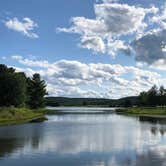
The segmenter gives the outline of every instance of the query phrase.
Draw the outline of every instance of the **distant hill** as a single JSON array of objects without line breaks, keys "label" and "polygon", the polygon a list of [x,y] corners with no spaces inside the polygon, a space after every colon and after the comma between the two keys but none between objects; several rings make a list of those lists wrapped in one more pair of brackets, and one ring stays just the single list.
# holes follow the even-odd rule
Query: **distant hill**
[{"label": "distant hill", "polygon": [[106,106],[113,107],[120,106],[124,106],[139,105],[139,100],[137,96],[131,96],[133,97],[129,97],[118,99],[110,99],[94,98],[75,98],[59,97],[47,97],[46,100],[47,106]]}]

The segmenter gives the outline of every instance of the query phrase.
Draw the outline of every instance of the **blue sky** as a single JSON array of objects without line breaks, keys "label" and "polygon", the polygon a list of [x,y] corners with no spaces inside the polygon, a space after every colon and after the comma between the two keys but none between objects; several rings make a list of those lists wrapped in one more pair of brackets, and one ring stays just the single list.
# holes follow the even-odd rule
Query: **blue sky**
[{"label": "blue sky", "polygon": [[166,7],[164,0],[134,0],[102,0],[98,1],[90,0],[70,0],[70,2],[66,0],[34,0],[2,0],[0,7],[0,41],[1,45],[0,50],[0,61],[6,65],[15,67],[17,71],[24,71],[29,76],[36,72],[40,73],[47,83],[49,95],[57,96],[80,97],[94,97],[117,98],[132,95],[137,95],[140,91],[149,89],[154,84],[161,85],[165,85],[166,77]]}]

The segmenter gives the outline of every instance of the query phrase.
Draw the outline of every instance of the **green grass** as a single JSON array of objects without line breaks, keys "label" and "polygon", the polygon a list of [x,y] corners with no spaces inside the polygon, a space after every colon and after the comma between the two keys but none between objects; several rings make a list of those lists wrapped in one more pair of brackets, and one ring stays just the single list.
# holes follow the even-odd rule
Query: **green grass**
[{"label": "green grass", "polygon": [[10,125],[14,124],[25,123],[31,121],[32,119],[44,117],[44,111],[38,110],[31,110],[27,108],[23,108],[7,107],[0,107],[0,125]]},{"label": "green grass", "polygon": [[117,113],[123,114],[136,115],[141,115],[156,116],[154,115],[161,116],[166,116],[166,107],[154,107],[150,108],[142,107],[134,107],[136,108],[131,108],[119,109],[118,108]]}]

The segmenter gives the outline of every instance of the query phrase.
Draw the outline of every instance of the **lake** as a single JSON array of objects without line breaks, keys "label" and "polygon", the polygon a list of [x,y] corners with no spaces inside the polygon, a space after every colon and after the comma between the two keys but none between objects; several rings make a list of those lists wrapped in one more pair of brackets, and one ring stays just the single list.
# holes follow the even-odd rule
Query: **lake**
[{"label": "lake", "polygon": [[[59,110],[63,110],[67,114],[53,115],[48,116],[48,121],[42,123],[22,124],[24,125],[6,126],[0,127],[0,166],[47,166],[45,165],[52,166],[166,166],[166,125],[163,123],[152,123],[145,120],[142,121],[140,118],[117,115],[114,113],[104,114],[81,114],[81,112],[96,111],[109,111],[104,108],[68,108],[58,108]],[[72,114],[73,111],[79,111],[80,114]]]}]

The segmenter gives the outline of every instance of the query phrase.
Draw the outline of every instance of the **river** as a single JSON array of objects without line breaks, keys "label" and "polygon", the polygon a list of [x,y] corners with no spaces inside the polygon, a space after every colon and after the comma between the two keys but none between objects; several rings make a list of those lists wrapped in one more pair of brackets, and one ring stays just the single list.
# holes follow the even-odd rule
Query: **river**
[{"label": "river", "polygon": [[[48,121],[41,123],[35,123],[11,126],[4,126],[0,127],[0,166],[47,166],[45,165],[52,166],[166,166],[166,124],[153,123],[134,117],[130,117],[121,115],[117,115],[114,113],[104,114],[97,114],[106,108],[78,108],[58,108],[64,111],[70,111],[68,112],[79,111],[80,114],[67,114],[53,115],[48,116]],[[81,114],[81,112],[84,111],[96,111],[96,114]]]}]

